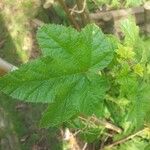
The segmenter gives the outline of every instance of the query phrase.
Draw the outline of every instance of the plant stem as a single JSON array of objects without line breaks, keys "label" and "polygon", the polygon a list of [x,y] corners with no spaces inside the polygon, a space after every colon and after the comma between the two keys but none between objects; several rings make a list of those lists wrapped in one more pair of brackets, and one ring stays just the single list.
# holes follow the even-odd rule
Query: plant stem
[{"label": "plant stem", "polygon": [[71,24],[78,30],[80,30],[80,29],[79,25],[78,25],[73,17],[70,12],[67,6],[64,1],[65,0],[57,0],[64,10],[66,14],[69,19]]},{"label": "plant stem", "polygon": [[1,76],[13,70],[17,69],[17,67],[7,62],[1,58],[0,59],[0,76]]},{"label": "plant stem", "polygon": [[115,146],[125,142],[131,139],[140,134],[148,128],[145,128],[135,133],[124,138],[120,140],[116,141],[113,143],[109,145],[104,147],[104,149],[109,149]]},{"label": "plant stem", "polygon": [[76,0],[77,5],[78,7],[78,11],[75,11],[75,12],[80,14],[82,21],[84,27],[87,23],[89,23],[90,22],[88,10],[86,6],[86,0]]},{"label": "plant stem", "polygon": [[85,143],[82,149],[82,150],[86,150],[88,144],[86,143]]},{"label": "plant stem", "polygon": [[[97,125],[101,125],[108,129],[112,130],[118,133],[121,133],[122,131],[122,129],[116,126],[111,123],[104,120],[97,119],[96,117],[91,117],[88,121],[89,121],[96,124]],[[86,121],[88,120],[86,118],[80,117],[79,117],[81,120]]]}]

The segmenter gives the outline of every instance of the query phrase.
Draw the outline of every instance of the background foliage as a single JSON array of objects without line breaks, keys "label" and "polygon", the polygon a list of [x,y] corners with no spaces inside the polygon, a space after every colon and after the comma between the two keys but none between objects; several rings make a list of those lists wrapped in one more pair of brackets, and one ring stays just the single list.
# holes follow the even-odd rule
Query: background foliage
[{"label": "background foliage", "polygon": [[[83,139],[89,143],[94,142],[99,146],[99,139],[101,139],[100,143],[105,146],[141,131],[138,135],[118,146],[114,146],[114,149],[149,149],[149,130],[146,129],[149,127],[149,84],[149,39],[139,37],[139,29],[132,20],[124,20],[121,25],[121,29],[125,36],[122,41],[111,35],[105,35],[95,26],[91,26],[87,27],[80,32],[73,29],[61,26],[45,26],[38,31],[38,40],[42,52],[42,56],[36,60],[22,66],[19,70],[5,77],[5,82],[8,87],[4,87],[4,80],[1,79],[0,84],[4,91],[11,92],[12,96],[29,101],[41,100],[45,103],[52,102],[44,113],[40,124],[46,127],[62,124],[65,127],[69,127],[71,131],[78,135]],[[28,48],[23,46],[25,42],[29,44],[29,48],[32,44],[28,42],[28,34],[33,27],[28,24],[24,24],[22,20],[31,21],[35,16],[41,19],[45,22],[64,22],[67,26],[69,23],[65,14],[60,6],[56,4],[55,9],[60,20],[50,20],[47,12],[37,5],[28,1],[18,5],[17,9],[14,9],[13,3],[9,3],[9,9],[18,10],[23,10],[20,15],[17,10],[13,21],[9,18],[11,12],[7,11],[7,7],[3,10],[1,22],[5,21],[8,26],[8,33],[5,37],[7,43],[1,49],[3,54],[2,57],[6,56],[8,61],[13,62],[12,57],[19,57],[19,62],[26,62],[32,53],[26,50]],[[44,103],[40,108],[37,104],[23,104],[13,100],[2,94],[1,101],[2,114],[4,113],[10,120],[12,128],[7,133],[15,133],[19,138],[16,146],[16,150],[20,145],[19,140],[25,140],[27,144],[22,144],[21,148],[26,149],[36,146],[35,142],[45,141],[45,145],[49,146],[45,139],[51,140],[55,133],[49,134],[53,130],[49,130],[48,134],[43,131],[39,131],[37,128],[40,113],[45,107]],[[107,128],[104,122],[113,124],[117,127],[117,131],[112,129]],[[99,55],[89,54],[98,48],[102,51]],[[55,87],[50,94],[46,94],[45,90],[49,91],[50,88],[49,83]],[[95,60],[99,60],[103,57],[102,61],[96,62],[94,67],[89,64]],[[31,8],[34,5],[38,10],[31,15]],[[11,56],[5,53],[10,48],[14,49]],[[98,5],[93,7],[99,7],[103,2],[97,1]],[[1,137],[6,135],[5,129],[2,131]],[[25,31],[19,39],[18,33]],[[74,100],[73,103],[63,103],[69,101],[69,99]],[[38,90],[32,94],[33,87]],[[67,92],[71,93],[66,100]],[[82,100],[74,103],[77,98]],[[26,140],[25,135],[29,136],[29,140]],[[12,28],[10,24],[15,25],[16,28]],[[68,91],[71,88],[77,92]],[[122,6],[116,2],[118,8]],[[138,1],[134,6],[142,3]],[[49,72],[53,68],[53,75]],[[85,56],[87,48],[89,53]],[[20,90],[21,82],[24,83]],[[127,6],[127,3],[123,3],[123,6]],[[3,27],[1,37],[3,39]],[[20,111],[20,107],[26,110]],[[114,8],[113,2],[110,7]],[[56,53],[52,51],[55,47]],[[51,68],[46,67],[48,63]],[[86,100],[84,96],[88,93]],[[84,51],[74,51],[80,49]],[[51,79],[55,75],[56,79]],[[120,133],[119,129],[124,130]],[[24,50],[21,53],[22,46]],[[66,77],[59,78],[63,75]],[[49,118],[53,118],[50,122]],[[14,54],[17,50],[17,55]],[[26,33],[26,26],[28,29]],[[99,52],[98,49],[95,53]],[[85,84],[84,88],[81,87]],[[33,47],[35,50],[37,47]],[[15,80],[17,82],[11,82]],[[67,107],[69,109],[63,109]],[[59,145],[57,148],[60,149]],[[42,135],[42,140],[40,138]]]}]

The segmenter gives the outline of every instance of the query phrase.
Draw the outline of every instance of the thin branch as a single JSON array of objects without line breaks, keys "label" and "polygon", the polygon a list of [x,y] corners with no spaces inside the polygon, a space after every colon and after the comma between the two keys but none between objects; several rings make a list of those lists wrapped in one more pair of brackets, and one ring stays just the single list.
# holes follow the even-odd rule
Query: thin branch
[{"label": "thin branch", "polygon": [[129,140],[142,133],[144,133],[142,132],[148,129],[146,128],[143,129],[135,133],[124,138],[120,140],[116,141],[113,143],[107,146],[105,146],[105,149],[109,149],[113,147],[123,143]]},{"label": "thin branch", "polygon": [[35,27],[40,27],[44,25],[45,23],[42,21],[38,19],[33,19],[32,21]]},{"label": "thin branch", "polygon": [[[84,0],[84,2],[83,2],[83,6],[80,5],[80,7],[81,9],[80,10],[75,10],[76,9],[77,5],[74,6],[72,9],[69,9],[71,12],[72,15],[73,13],[78,13],[78,14],[83,13],[85,11],[85,7],[86,7],[86,0]],[[81,8],[82,7],[82,8]]]},{"label": "thin branch", "polygon": [[95,0],[92,0],[92,2],[96,5],[99,10],[100,12],[101,10],[98,4]]},{"label": "thin branch", "polygon": [[100,150],[103,150],[105,142],[107,141],[108,137],[107,135],[107,137],[103,137],[101,141]]},{"label": "thin branch", "polygon": [[86,0],[76,0],[77,5],[78,7],[78,11],[75,11],[80,14],[82,21],[82,22],[84,26],[88,23],[90,22],[89,12],[86,6]]},{"label": "thin branch", "polygon": [[91,120],[95,122],[95,123],[103,125],[105,128],[112,130],[118,133],[121,133],[122,131],[122,129],[111,123],[105,120],[101,120],[95,117],[90,118],[93,119]]},{"label": "thin branch", "polygon": [[74,7],[69,9],[71,14],[71,15],[75,12],[77,11],[75,10],[77,7],[76,3],[74,6]]},{"label": "thin branch", "polygon": [[57,0],[64,10],[72,25],[78,30],[80,30],[80,29],[79,25],[78,25],[73,17],[70,12],[67,6],[64,1],[65,0]]},{"label": "thin branch", "polygon": [[1,40],[3,41],[0,41],[0,48],[2,48],[5,42],[5,40]]},{"label": "thin branch", "polygon": [[1,76],[7,73],[16,69],[17,69],[17,67],[7,62],[1,58],[0,59],[0,76]]},{"label": "thin branch", "polygon": [[82,149],[83,150],[85,150],[86,149],[88,144],[86,143],[85,143]]},{"label": "thin branch", "polygon": [[89,14],[90,14],[89,10],[86,4],[85,11],[86,19],[87,23],[90,23],[91,22]]},{"label": "thin branch", "polygon": [[[90,122],[94,123],[98,125],[101,125],[108,129],[112,130],[118,133],[121,133],[122,131],[122,129],[111,123],[104,120],[97,119],[96,117],[91,117],[90,120]],[[82,117],[78,117],[82,120],[87,121],[87,119]]]}]

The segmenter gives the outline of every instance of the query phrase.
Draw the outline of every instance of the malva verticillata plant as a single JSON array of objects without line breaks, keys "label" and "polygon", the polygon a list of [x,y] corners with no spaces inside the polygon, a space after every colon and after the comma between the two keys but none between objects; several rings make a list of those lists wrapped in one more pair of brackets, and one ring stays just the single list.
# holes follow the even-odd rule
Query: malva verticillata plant
[{"label": "malva verticillata plant", "polygon": [[[9,95],[16,99],[27,102],[38,103],[45,103],[50,105],[43,114],[40,123],[41,127],[50,127],[64,125],[75,130],[80,130],[81,137],[90,142],[105,136],[109,137],[111,133],[113,138],[116,140],[142,129],[149,124],[150,120],[149,114],[150,110],[150,55],[148,50],[144,45],[144,41],[139,36],[139,29],[132,20],[124,20],[121,27],[125,37],[122,41],[111,35],[105,35],[96,25],[92,24],[88,25],[79,32],[72,28],[53,24],[45,25],[40,28],[37,33],[37,39],[42,52],[42,56],[23,65],[18,69],[8,74],[0,79],[0,91]],[[112,123],[112,128],[106,125],[110,123]],[[115,130],[112,132],[109,130]]]}]

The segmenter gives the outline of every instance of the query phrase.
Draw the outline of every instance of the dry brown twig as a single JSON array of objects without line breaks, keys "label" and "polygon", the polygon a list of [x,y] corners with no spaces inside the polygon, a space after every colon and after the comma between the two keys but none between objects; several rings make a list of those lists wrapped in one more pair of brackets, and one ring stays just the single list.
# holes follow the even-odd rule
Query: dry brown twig
[{"label": "dry brown twig", "polygon": [[86,143],[85,143],[82,149],[83,150],[85,150],[86,149],[88,144]]},{"label": "dry brown twig", "polygon": [[66,4],[63,0],[57,0],[64,10],[69,20],[74,27],[78,30],[80,30],[80,28],[76,21],[71,14],[69,9],[68,8]]},{"label": "dry brown twig", "polygon": [[107,141],[108,137],[109,136],[105,137],[106,138],[103,137],[101,141],[100,150],[103,150],[105,142]]},{"label": "dry brown twig", "polygon": [[83,13],[86,7],[86,0],[84,0],[82,9],[80,10],[76,10],[77,6],[76,4],[73,8],[69,9],[71,14],[76,13],[81,14],[79,13]]},{"label": "dry brown twig", "polygon": [[16,69],[17,69],[17,67],[7,62],[1,58],[0,59],[0,76],[5,74]]},{"label": "dry brown twig", "polygon": [[[97,118],[94,116],[92,116],[89,121],[92,123],[96,124],[97,125],[101,125],[108,129],[112,130],[118,133],[121,133],[122,131],[122,129],[111,123],[106,121],[107,120],[101,120]],[[82,120],[87,121],[87,119],[80,116],[79,118]]]},{"label": "dry brown twig", "polygon": [[82,25],[80,26],[84,27],[86,24],[90,23],[89,13],[86,3],[87,5],[86,0],[76,0],[76,4],[71,10],[70,8],[70,13],[73,14],[79,14],[80,15],[80,19],[82,20],[80,20]]}]

